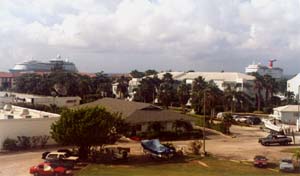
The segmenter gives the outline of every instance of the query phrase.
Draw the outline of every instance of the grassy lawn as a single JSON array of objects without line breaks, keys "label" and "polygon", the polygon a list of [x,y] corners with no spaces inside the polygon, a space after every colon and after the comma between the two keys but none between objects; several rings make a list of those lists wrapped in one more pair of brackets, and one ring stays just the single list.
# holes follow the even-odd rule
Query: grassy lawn
[{"label": "grassy lawn", "polygon": [[292,176],[298,174],[286,174],[278,172],[278,167],[274,166],[274,169],[262,169],[253,167],[251,163],[243,163],[225,160],[219,160],[211,157],[200,160],[185,161],[174,163],[170,163],[159,161],[153,161],[145,163],[139,163],[123,165],[114,165],[92,164],[76,172],[75,175],[82,176],[142,176],[206,176],[258,176],[265,176],[288,175]]}]

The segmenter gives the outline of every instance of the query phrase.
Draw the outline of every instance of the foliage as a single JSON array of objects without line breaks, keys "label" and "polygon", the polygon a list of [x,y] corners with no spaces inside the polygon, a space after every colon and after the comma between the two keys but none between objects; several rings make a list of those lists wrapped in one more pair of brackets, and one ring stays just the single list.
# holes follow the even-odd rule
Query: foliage
[{"label": "foliage", "polygon": [[12,151],[19,150],[26,150],[26,149],[39,147],[43,148],[47,143],[50,137],[46,135],[42,135],[44,136],[17,136],[17,139],[14,139],[6,138],[3,143],[3,148],[6,150]]},{"label": "foliage", "polygon": [[92,90],[93,90],[92,92],[96,94],[100,94],[101,97],[111,97],[112,95],[112,90],[111,85],[112,87],[112,80],[108,77],[109,76],[102,71],[101,72],[97,72],[95,77],[93,78],[92,79],[92,86],[93,84]]},{"label": "foliage", "polygon": [[176,83],[173,79],[172,74],[168,73],[167,73],[163,75],[162,81],[158,89],[158,96],[159,102],[161,102],[164,107],[168,109],[171,103],[174,99],[176,92]]},{"label": "foliage", "polygon": [[63,111],[59,120],[52,124],[51,129],[51,134],[53,139],[60,144],[70,145],[74,145],[79,147],[79,155],[85,160],[89,151],[91,146],[101,146],[105,144],[111,144],[121,137],[121,134],[123,134],[128,130],[128,126],[122,118],[120,114],[108,112],[105,108],[99,107],[93,108],[84,108],[80,109],[68,110]]},{"label": "foliage", "polygon": [[181,82],[177,88],[177,94],[179,102],[182,108],[182,112],[185,113],[185,107],[187,103],[190,98],[190,95],[191,87],[188,83],[187,85],[185,80]]},{"label": "foliage", "polygon": [[158,72],[156,70],[152,69],[149,69],[144,72],[145,74],[145,76],[156,75]]},{"label": "foliage", "polygon": [[18,148],[17,144],[17,140],[9,138],[6,138],[3,143],[3,145],[2,145],[4,150],[13,151],[17,150]]},{"label": "foliage", "polygon": [[300,150],[296,150],[293,154],[293,158],[297,159],[296,160],[297,165],[299,166],[300,152]]},{"label": "foliage", "polygon": [[124,99],[126,96],[127,98],[128,92],[128,84],[129,80],[123,76],[121,76],[117,81],[118,85],[117,83],[117,92],[119,96],[119,98]]},{"label": "foliage", "polygon": [[30,148],[31,144],[30,138],[31,140],[31,138],[27,136],[17,136],[17,141],[18,139],[17,143],[19,148],[25,150],[23,149],[27,149]]},{"label": "foliage", "polygon": [[202,142],[198,140],[196,140],[191,142],[190,143],[190,148],[193,154],[198,155],[202,152],[200,151],[202,147]]},{"label": "foliage", "polygon": [[162,140],[183,140],[198,139],[202,138],[202,131],[196,130],[191,130],[193,131],[180,132],[166,131],[154,132],[156,131],[144,132],[137,135],[137,136],[142,139],[156,139],[158,138]]},{"label": "foliage", "polygon": [[143,72],[141,72],[137,70],[134,70],[130,72],[130,75],[134,78],[141,78],[145,76],[145,73]]},{"label": "foliage", "polygon": [[205,82],[204,78],[200,76],[194,80],[192,87],[193,88],[192,91],[192,106],[196,113],[199,114],[202,112],[203,102],[204,94],[204,90],[207,86],[207,82]]},{"label": "foliage", "polygon": [[40,147],[43,148],[44,148],[48,141],[50,137],[50,136],[45,135],[43,136],[38,137],[41,139],[39,139],[40,143]]},{"label": "foliage", "polygon": [[139,100],[143,102],[149,103],[153,102],[157,94],[156,90],[158,87],[160,83],[160,81],[157,77],[151,78],[152,77],[148,77],[143,79],[142,79],[139,86],[137,90],[137,97],[136,95],[135,100]]}]

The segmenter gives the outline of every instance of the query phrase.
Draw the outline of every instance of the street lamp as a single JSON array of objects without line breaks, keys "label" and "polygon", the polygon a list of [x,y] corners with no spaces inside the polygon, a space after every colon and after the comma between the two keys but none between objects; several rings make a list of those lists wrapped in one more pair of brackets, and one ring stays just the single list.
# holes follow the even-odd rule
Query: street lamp
[{"label": "street lamp", "polygon": [[204,104],[203,109],[204,107],[204,112],[203,127],[203,147],[204,157],[206,155],[205,144],[205,130],[206,116],[206,91],[204,91]]}]

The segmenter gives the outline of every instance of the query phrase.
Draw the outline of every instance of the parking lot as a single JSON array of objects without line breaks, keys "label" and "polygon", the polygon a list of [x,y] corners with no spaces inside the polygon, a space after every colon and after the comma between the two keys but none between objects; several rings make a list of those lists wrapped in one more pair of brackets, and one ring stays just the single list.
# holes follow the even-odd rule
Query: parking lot
[{"label": "parking lot", "polygon": [[[260,130],[258,126],[250,127],[232,126],[231,131],[233,133],[233,137],[228,137],[221,135],[217,134],[213,134],[209,135],[206,144],[206,150],[214,155],[232,160],[252,160],[255,155],[259,154],[264,155],[272,162],[277,163],[280,158],[289,157],[293,154],[280,152],[282,150],[288,148],[292,148],[299,147],[300,140],[296,136],[296,145],[293,144],[288,146],[263,146],[258,143],[258,137],[265,137],[269,133]],[[43,161],[41,158],[42,153],[46,150],[39,150],[37,151],[28,151],[20,153],[4,154],[0,154],[0,175],[11,176],[25,176],[29,175],[29,167],[37,164]],[[118,144],[119,146],[131,148],[131,154],[139,155],[143,154],[141,146],[139,142],[131,142],[127,143],[123,142]],[[188,147],[190,141],[172,141],[175,145],[179,145]],[[56,150],[56,148],[51,149],[46,149],[49,150]]]}]

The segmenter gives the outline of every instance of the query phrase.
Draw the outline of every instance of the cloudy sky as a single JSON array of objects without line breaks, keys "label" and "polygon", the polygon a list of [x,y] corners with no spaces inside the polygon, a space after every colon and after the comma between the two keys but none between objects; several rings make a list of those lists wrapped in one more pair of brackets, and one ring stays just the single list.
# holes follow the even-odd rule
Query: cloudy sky
[{"label": "cloudy sky", "polygon": [[102,70],[106,72],[126,72],[136,69],[143,71],[150,68],[158,70],[176,70],[185,71],[193,69],[199,71],[237,71],[244,72],[245,67],[254,61],[266,64],[269,59],[278,59],[275,65],[284,68],[286,74],[300,73],[300,0],[150,0],[25,0],[0,0],[0,70],[5,71],[12,67],[15,63],[33,58],[38,60],[47,61],[59,54],[74,62],[81,72],[94,72]]}]

